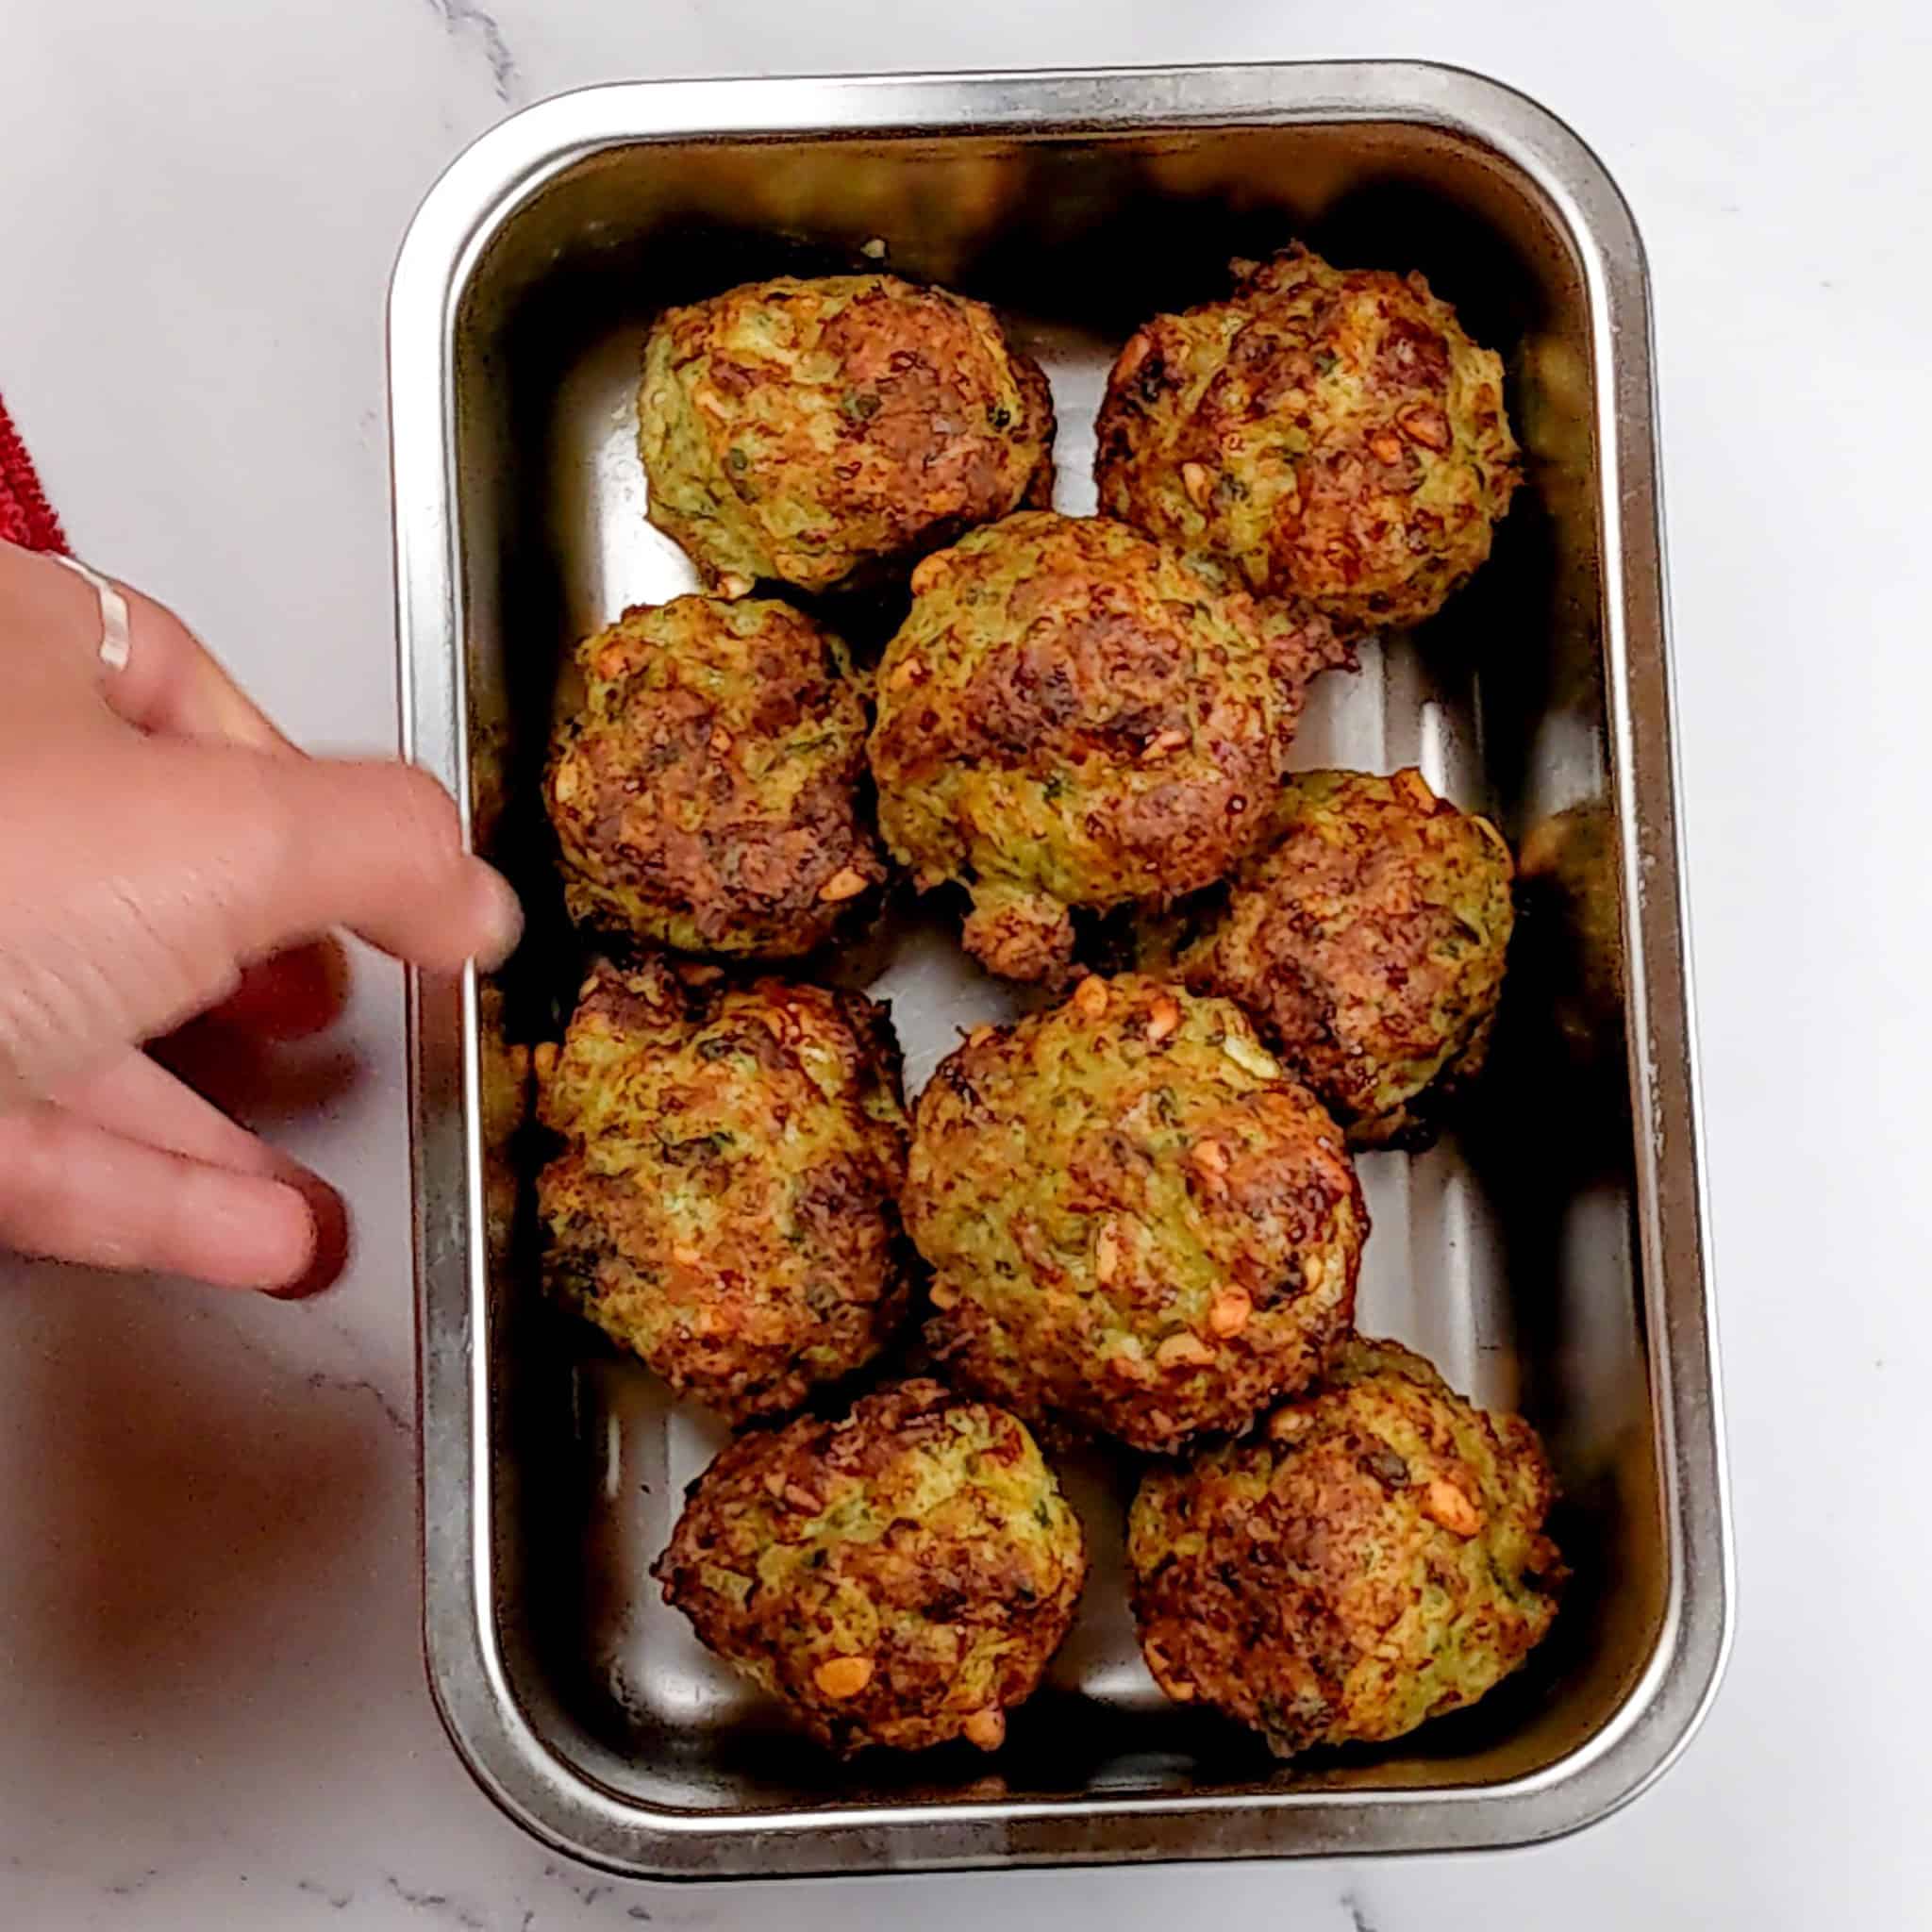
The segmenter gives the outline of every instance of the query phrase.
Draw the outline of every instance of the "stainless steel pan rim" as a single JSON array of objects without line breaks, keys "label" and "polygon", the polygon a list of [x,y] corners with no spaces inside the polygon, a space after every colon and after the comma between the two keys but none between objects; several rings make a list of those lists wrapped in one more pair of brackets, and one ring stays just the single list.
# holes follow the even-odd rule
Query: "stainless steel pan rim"
[{"label": "stainless steel pan rim", "polygon": [[1031,138],[1333,122],[1421,125],[1472,144],[1531,183],[1560,222],[1588,288],[1597,382],[1604,647],[1611,776],[1623,846],[1630,1080],[1637,1108],[1636,1214],[1671,1578],[1660,1638],[1641,1678],[1593,1738],[1534,1775],[1495,1785],[1419,1790],[1237,1790],[704,1812],[641,1806],[557,1756],[518,1706],[495,1637],[482,1246],[475,980],[410,979],[408,993],[423,1437],[425,1649],[437,1705],[459,1754],[498,1804],[553,1847],[623,1874],[685,1877],[1446,1849],[1546,1840],[1595,1821],[1639,1794],[1676,1759],[1710,1706],[1728,1653],[1734,1589],[1696,1108],[1694,1048],[1665,628],[1647,285],[1640,239],[1618,191],[1588,147],[1546,110],[1500,84],[1441,65],[1370,62],[1006,74],[630,83],[590,89],[527,108],[481,138],[438,181],[410,226],[392,276],[389,322],[403,747],[471,806],[453,427],[455,317],[472,270],[512,215],[558,174],[609,147],[676,141],[1006,134]]}]

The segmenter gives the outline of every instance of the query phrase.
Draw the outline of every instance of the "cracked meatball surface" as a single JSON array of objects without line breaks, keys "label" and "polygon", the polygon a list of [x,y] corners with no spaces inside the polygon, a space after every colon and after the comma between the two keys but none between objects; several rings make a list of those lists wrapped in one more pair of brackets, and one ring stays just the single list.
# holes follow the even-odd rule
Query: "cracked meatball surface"
[{"label": "cracked meatball surface", "polygon": [[886,866],[858,806],[869,718],[862,686],[838,639],[783,603],[686,596],[660,607],[638,607],[578,646],[586,702],[558,727],[545,781],[546,804],[559,841],[568,909],[578,922],[688,952],[788,958],[812,950],[885,879]]},{"label": "cracked meatball surface", "polygon": [[1141,1451],[1171,1452],[1199,1431],[1241,1429],[1270,1402],[1305,1385],[1326,1366],[1349,1329],[1367,1212],[1341,1134],[1318,1102],[1263,1049],[1248,1019],[1233,1005],[1140,975],[1084,980],[1063,1007],[975,1035],[939,1067],[917,1107],[905,1209],[908,1232],[935,1272],[927,1341],[948,1371],[1028,1417],[1113,1436]]},{"label": "cracked meatball surface", "polygon": [[1129,1515],[1128,1555],[1142,1652],[1164,1693],[1179,1702],[1200,1701],[1257,1730],[1284,1757],[1320,1744],[1392,1740],[1436,1715],[1474,1703],[1522,1662],[1551,1627],[1565,1570],[1543,1527],[1555,1487],[1541,1442],[1520,1416],[1485,1412],[1455,1393],[1424,1358],[1391,1341],[1351,1339],[1321,1385],[1274,1412],[1257,1434],[1145,1475]]},{"label": "cracked meatball surface", "polygon": [[991,1751],[1004,1740],[1007,1711],[1031,1696],[1071,1623],[1087,1569],[1082,1529],[1027,1429],[1005,1409],[954,1395],[932,1380],[912,1380],[862,1398],[842,1420],[804,1417],[780,1430],[748,1432],[727,1446],[689,1491],[686,1507],[657,1570],[667,1601],[687,1614],[703,1642],[775,1697],[817,1740],[843,1754],[873,1744],[915,1751],[960,1738]]},{"label": "cracked meatball surface", "polygon": [[1011,345],[995,313],[980,302],[882,274],[756,282],[661,315],[647,341],[640,400],[640,449],[649,486],[648,517],[689,553],[711,589],[736,595],[769,578],[812,592],[838,589],[904,566],[969,527],[1049,495],[1054,422],[1050,390],[1037,363]]},{"label": "cracked meatball surface", "polygon": [[1070,909],[1173,898],[1224,875],[1260,839],[1309,678],[1344,656],[1325,621],[1258,610],[1244,594],[1223,594],[1183,560],[1116,522],[1024,511],[927,558],[913,575],[914,607],[881,661],[871,756],[885,841],[924,889],[957,879],[974,899],[963,941],[985,965],[1006,976],[1052,982],[1068,974],[1075,943]]},{"label": "cracked meatball surface", "polygon": [[1214,558],[1257,595],[1300,597],[1352,628],[1411,625],[1429,617],[1485,559],[1518,478],[1516,443],[1505,413],[1501,358],[1475,344],[1421,275],[1338,269],[1298,246],[1264,263],[1236,263],[1237,288],[1227,299],[1148,321],[1125,345],[1112,371],[1097,424],[1100,508],[1187,553]]},{"label": "cracked meatball surface", "polygon": [[539,1048],[540,1118],[565,1144],[538,1176],[538,1208],[547,1235],[546,1286],[673,1385],[736,1421],[782,1413],[878,1354],[905,1317],[908,1290],[895,1199],[904,1178],[907,1141],[898,1054],[884,1009],[860,995],[766,980],[748,988],[690,990],[660,960],[629,972],[601,965],[586,984],[561,1046]]}]

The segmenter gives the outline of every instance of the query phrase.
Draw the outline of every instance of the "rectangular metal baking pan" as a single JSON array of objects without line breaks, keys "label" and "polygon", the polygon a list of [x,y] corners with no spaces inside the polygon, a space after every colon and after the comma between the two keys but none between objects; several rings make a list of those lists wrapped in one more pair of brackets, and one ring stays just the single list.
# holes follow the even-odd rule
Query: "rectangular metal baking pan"
[{"label": "rectangular metal baking pan", "polygon": [[[1605,1815],[1662,1772],[1691,1734],[1721,1675],[1732,1599],[1673,769],[1649,307],[1641,242],[1614,185],[1575,136],[1523,96],[1458,71],[1378,63],[1068,74],[621,85],[565,96],[514,117],[460,157],[426,200],[401,252],[390,307],[395,523],[406,748],[458,793],[475,841],[519,878],[533,930],[502,987],[418,979],[410,987],[427,1665],[449,1734],[483,1787],[550,1845],[626,1874],[710,1876],[1436,1849],[1544,1840]],[[983,1771],[869,1756],[844,1767],[791,1738],[659,1605],[645,1571],[717,1435],[539,1298],[500,1064],[503,1037],[542,1038],[577,969],[543,859],[533,783],[568,646],[625,606],[690,587],[685,560],[647,525],[633,438],[638,347],[657,308],[759,275],[876,259],[997,301],[1050,370],[1060,415],[1058,505],[1091,510],[1091,413],[1113,349],[1142,315],[1219,292],[1228,258],[1301,236],[1343,263],[1422,269],[1506,360],[1529,475],[1485,572],[1424,632],[1372,644],[1357,678],[1329,677],[1297,744],[1301,763],[1418,764],[1441,790],[1495,813],[1525,855],[1525,908],[1492,1077],[1461,1132],[1427,1153],[1362,1161],[1374,1223],[1361,1288],[1362,1326],[1411,1341],[1482,1401],[1523,1406],[1549,1439],[1567,1497],[1556,1526],[1577,1575],[1555,1634],[1529,1667],[1479,1706],[1384,1748],[1278,1766],[1235,1730],[1162,1702],[1139,1661],[1122,1589],[1117,1497],[1074,1471],[1096,1560],[1081,1620],[1044,1689]],[[892,998],[915,1088],[961,1025],[1005,1009],[938,932],[909,927],[846,970]]]}]

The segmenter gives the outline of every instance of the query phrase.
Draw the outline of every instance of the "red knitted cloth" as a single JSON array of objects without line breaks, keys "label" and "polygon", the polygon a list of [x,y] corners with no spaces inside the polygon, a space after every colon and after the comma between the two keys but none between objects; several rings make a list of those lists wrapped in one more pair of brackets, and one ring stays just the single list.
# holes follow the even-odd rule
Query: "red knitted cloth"
[{"label": "red knitted cloth", "polygon": [[0,539],[32,549],[65,551],[66,543],[58,520],[44,495],[25,449],[0,399]]}]

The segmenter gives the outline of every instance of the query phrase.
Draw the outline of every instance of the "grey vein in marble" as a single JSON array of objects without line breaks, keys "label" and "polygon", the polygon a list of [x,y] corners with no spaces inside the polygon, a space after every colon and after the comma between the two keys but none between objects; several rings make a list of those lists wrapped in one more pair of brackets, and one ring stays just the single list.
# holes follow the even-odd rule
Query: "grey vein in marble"
[{"label": "grey vein in marble", "polygon": [[545,1862],[543,1875],[559,1883],[586,1907],[593,1906],[599,1898],[615,1891],[615,1885],[611,1882],[578,1878],[569,1871],[554,1862]]},{"label": "grey vein in marble", "polygon": [[414,1426],[412,1419],[391,1400],[384,1390],[373,1378],[313,1371],[303,1376],[304,1385],[312,1391],[366,1394],[374,1400],[385,1421],[393,1430],[407,1437],[413,1436]]},{"label": "grey vein in marble", "polygon": [[[310,1391],[365,1395],[374,1402],[388,1427],[407,1439],[414,1439],[414,1417],[395,1401],[373,1375],[340,1370],[305,1369],[288,1359],[271,1341],[243,1323],[227,1319],[210,1309],[199,1317],[212,1324],[247,1357],[291,1379],[297,1379]],[[331,1324],[325,1324],[333,1337],[354,1347],[354,1338]]]},{"label": "grey vein in marble", "polygon": [[1369,1916],[1364,1907],[1354,1890],[1343,1893],[1341,1903],[1348,1917],[1351,1932],[1379,1932],[1379,1927]]},{"label": "grey vein in marble", "polygon": [[416,1890],[405,1886],[393,1874],[386,1874],[384,1882],[391,1893],[405,1905],[422,1910],[437,1919],[462,1928],[462,1932],[491,1932],[489,1922],[469,1908],[465,1904],[441,1892]]},{"label": "grey vein in marble", "polygon": [[453,35],[471,30],[479,39],[491,72],[495,93],[502,102],[510,103],[520,76],[516,63],[495,17],[474,0],[427,0],[431,8],[440,16]]},{"label": "grey vein in marble", "polygon": [[317,1881],[304,1878],[297,1881],[296,1888],[298,1892],[320,1899],[334,1910],[343,1911],[355,1901],[354,1890],[337,1891]]}]

